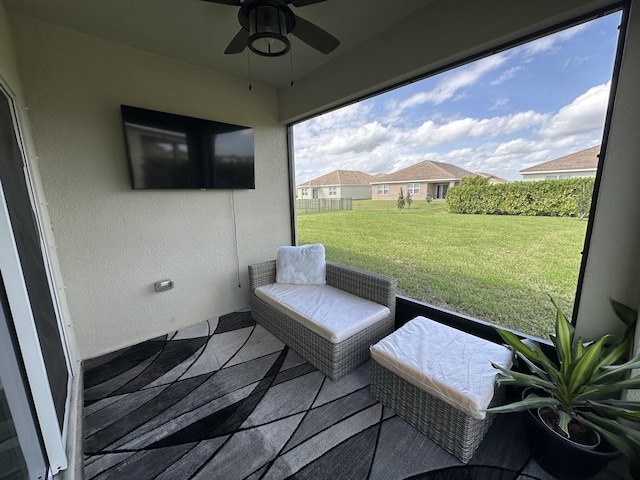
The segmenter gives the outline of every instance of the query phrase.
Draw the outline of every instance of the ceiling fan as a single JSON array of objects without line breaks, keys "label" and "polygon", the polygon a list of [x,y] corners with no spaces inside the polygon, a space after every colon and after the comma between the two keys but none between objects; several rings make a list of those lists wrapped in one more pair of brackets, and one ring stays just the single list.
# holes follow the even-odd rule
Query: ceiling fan
[{"label": "ceiling fan", "polygon": [[234,54],[241,53],[247,47],[256,54],[269,57],[282,56],[290,50],[290,43],[287,35],[290,33],[320,52],[326,54],[331,52],[339,45],[340,41],[326,31],[310,22],[294,14],[289,5],[300,7],[322,2],[327,0],[203,0],[210,2],[233,6],[239,6],[238,17],[241,28],[225,49],[224,54]]}]

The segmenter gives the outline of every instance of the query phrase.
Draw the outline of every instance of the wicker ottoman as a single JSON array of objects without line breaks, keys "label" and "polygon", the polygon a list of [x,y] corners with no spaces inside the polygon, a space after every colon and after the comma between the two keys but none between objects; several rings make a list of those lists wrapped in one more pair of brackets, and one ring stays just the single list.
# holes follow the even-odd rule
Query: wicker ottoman
[{"label": "wicker ottoman", "polygon": [[423,317],[417,317],[371,347],[372,369],[371,394],[382,403],[394,410],[397,414],[463,462],[468,463],[479,445],[493,418],[484,411],[494,399],[496,370],[490,365],[492,361],[509,369],[512,357],[509,349]]}]

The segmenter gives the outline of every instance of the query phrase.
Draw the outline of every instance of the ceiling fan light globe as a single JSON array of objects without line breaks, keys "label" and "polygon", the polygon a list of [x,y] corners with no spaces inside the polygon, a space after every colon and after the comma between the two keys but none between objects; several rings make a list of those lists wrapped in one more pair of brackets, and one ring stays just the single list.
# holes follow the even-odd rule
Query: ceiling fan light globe
[{"label": "ceiling fan light globe", "polygon": [[284,55],[290,50],[290,42],[286,36],[289,32],[288,24],[284,12],[277,7],[270,5],[258,5],[249,12],[249,31],[248,46],[250,50],[259,55],[271,57]]},{"label": "ceiling fan light globe", "polygon": [[290,48],[289,40],[285,37],[269,33],[265,34],[263,33],[250,36],[248,43],[250,50],[259,55],[271,57],[280,56],[286,54]]}]

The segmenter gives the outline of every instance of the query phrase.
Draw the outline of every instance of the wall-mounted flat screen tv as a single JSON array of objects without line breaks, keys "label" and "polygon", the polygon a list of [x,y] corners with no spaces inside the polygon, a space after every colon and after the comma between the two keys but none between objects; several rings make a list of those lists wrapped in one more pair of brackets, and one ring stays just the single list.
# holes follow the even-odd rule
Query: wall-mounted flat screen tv
[{"label": "wall-mounted flat screen tv", "polygon": [[122,105],[121,112],[132,189],[255,189],[254,158],[254,137],[253,128]]}]

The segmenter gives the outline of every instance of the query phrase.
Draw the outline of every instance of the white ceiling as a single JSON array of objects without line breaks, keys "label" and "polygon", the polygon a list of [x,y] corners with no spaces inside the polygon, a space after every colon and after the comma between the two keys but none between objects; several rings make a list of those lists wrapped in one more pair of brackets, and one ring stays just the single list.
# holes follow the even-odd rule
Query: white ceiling
[{"label": "white ceiling", "polygon": [[292,55],[275,58],[266,58],[245,52],[234,55],[224,55],[224,49],[240,28],[237,17],[238,7],[195,0],[3,0],[7,9],[19,11],[39,19],[90,35],[233,76],[249,80],[249,63],[252,81],[277,88],[288,86],[291,80],[303,76],[333,58],[337,57],[429,4],[433,0],[331,0],[299,8],[291,7],[295,14],[326,30],[342,42],[337,48],[327,56],[318,52],[292,36]]}]

